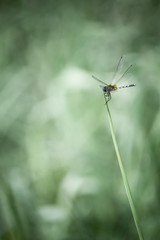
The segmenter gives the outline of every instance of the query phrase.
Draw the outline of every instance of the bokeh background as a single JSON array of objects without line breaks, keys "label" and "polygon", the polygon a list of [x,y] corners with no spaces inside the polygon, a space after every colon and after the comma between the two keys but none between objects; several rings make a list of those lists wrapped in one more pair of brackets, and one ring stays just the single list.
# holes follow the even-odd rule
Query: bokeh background
[{"label": "bokeh background", "polygon": [[124,0],[74,1],[2,0],[0,4],[0,239],[5,240],[91,240],[134,240],[138,239],[136,230],[125,192],[111,137],[103,95],[98,82],[91,78],[92,74],[109,83],[121,55],[125,53],[126,59],[124,69],[133,62],[134,66],[127,83],[136,83],[136,88],[121,90],[113,95],[109,104],[121,153],[145,239],[160,239],[160,103],[160,2],[155,0]]}]

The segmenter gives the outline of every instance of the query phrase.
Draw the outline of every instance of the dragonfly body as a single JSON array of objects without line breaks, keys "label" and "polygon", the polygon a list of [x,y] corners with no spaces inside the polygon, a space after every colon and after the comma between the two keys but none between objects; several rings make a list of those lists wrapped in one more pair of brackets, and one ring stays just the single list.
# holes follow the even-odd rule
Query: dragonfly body
[{"label": "dragonfly body", "polygon": [[117,85],[113,84],[115,85],[110,84],[107,86],[105,86],[102,88],[104,93],[113,91],[117,90]]},{"label": "dragonfly body", "polygon": [[[106,83],[94,76],[92,76],[93,78],[103,84],[104,85],[100,85],[100,88],[101,86],[107,103],[111,98],[111,92],[115,91],[119,89],[133,87],[137,85],[133,84],[120,86],[117,85],[129,71],[131,69],[132,65],[131,64],[121,77],[116,80],[116,78],[121,69],[124,62],[124,60],[125,56],[122,56],[119,61],[116,71],[113,77],[111,85]],[[115,81],[116,84],[114,84]]]}]

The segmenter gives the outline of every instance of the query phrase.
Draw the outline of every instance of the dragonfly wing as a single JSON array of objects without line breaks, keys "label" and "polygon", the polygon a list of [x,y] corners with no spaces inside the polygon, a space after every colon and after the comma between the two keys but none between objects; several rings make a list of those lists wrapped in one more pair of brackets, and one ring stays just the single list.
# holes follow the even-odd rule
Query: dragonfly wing
[{"label": "dragonfly wing", "polygon": [[115,83],[116,79],[122,68],[125,60],[125,55],[122,55],[119,61],[116,69],[111,82],[112,85]]},{"label": "dragonfly wing", "polygon": [[127,77],[127,75],[130,71],[132,69],[133,65],[130,65],[120,78],[116,81],[116,86],[126,75]]},{"label": "dragonfly wing", "polygon": [[93,75],[92,74],[92,78],[93,78],[98,81],[104,85],[108,86],[109,85],[99,79]]}]

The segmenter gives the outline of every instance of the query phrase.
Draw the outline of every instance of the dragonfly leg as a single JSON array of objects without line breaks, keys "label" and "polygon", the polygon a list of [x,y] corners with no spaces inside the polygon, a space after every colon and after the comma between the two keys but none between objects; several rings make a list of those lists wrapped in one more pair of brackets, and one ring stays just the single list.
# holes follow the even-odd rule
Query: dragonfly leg
[{"label": "dragonfly leg", "polygon": [[109,92],[105,93],[104,92],[104,96],[106,104],[111,100],[111,93]]}]

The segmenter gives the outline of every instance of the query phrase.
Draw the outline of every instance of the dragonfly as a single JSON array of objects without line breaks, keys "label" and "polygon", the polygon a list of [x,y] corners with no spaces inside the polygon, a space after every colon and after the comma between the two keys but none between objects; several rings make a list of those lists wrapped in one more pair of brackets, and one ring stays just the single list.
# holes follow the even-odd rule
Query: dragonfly
[{"label": "dragonfly", "polygon": [[112,79],[111,83],[109,84],[106,83],[101,80],[93,75],[92,76],[94,79],[101,83],[100,87],[102,87],[102,88],[106,102],[106,103],[111,100],[111,92],[117,91],[119,89],[133,87],[137,85],[133,84],[127,85],[118,86],[118,85],[121,81],[129,72],[133,66],[134,65],[130,65],[127,69],[122,75],[121,77],[117,78],[117,77],[119,74],[123,66],[125,58],[124,54],[120,59],[118,63],[117,67]]}]

